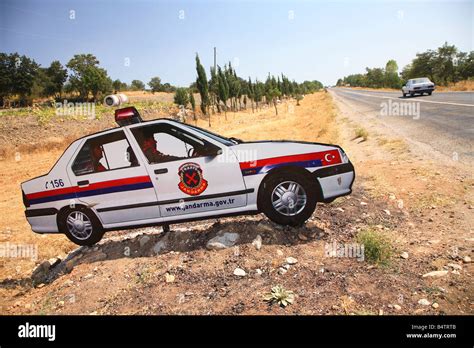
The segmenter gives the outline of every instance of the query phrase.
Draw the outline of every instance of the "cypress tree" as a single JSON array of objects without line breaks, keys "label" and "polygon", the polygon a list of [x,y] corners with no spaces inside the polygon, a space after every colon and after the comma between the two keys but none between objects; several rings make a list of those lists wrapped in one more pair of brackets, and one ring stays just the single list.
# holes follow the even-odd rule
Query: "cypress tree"
[{"label": "cypress tree", "polygon": [[227,100],[229,96],[229,86],[228,84],[226,75],[225,75],[220,67],[218,67],[218,84],[219,98],[224,102],[224,106],[225,118],[227,121],[227,115],[226,117],[227,109]]},{"label": "cypress tree", "polygon": [[[205,70],[200,61],[198,54],[196,54],[196,67],[197,73],[196,86],[200,94],[201,98],[201,110],[205,116],[207,113],[207,109],[209,105],[209,93],[208,82]],[[209,116],[209,126],[211,126],[211,121]]]},{"label": "cypress tree", "polygon": [[218,114],[219,113],[221,112],[218,98],[219,91],[218,90],[218,78],[216,70],[213,66],[210,69],[211,75],[211,79],[209,85],[210,97],[211,101],[211,105],[216,106],[217,110]]},{"label": "cypress tree", "polygon": [[194,121],[197,121],[196,112],[195,98],[194,97],[193,91],[191,88],[189,91],[189,101],[190,101],[193,112],[193,115]]},{"label": "cypress tree", "polygon": [[251,79],[249,76],[248,83],[248,95],[251,101],[252,112],[254,112],[254,102],[255,98],[254,91],[254,87],[251,81]]},{"label": "cypress tree", "polygon": [[235,106],[237,109],[237,101],[238,99],[239,107],[239,112],[241,108],[241,91],[242,87],[240,81],[240,80],[237,75],[235,69],[234,70],[234,76],[233,80],[235,97],[236,101]]}]

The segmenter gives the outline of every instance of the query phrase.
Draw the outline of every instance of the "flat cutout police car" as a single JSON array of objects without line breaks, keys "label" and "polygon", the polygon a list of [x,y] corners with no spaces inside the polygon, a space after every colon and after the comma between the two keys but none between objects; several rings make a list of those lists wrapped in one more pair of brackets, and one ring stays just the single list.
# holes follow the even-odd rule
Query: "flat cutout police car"
[{"label": "flat cutout police car", "polygon": [[98,242],[106,231],[160,225],[166,228],[173,223],[226,216],[263,213],[271,220],[281,225],[300,226],[311,216],[318,202],[330,202],[338,197],[350,194],[355,175],[353,166],[340,146],[316,143],[284,141],[245,141],[221,136],[200,128],[168,119],[160,119],[143,122],[135,107],[117,109],[114,116],[119,127],[87,136],[77,140],[68,147],[48,174],[32,179],[21,184],[26,217],[33,231],[39,233],[64,233],[73,242],[80,245],[91,245]]}]

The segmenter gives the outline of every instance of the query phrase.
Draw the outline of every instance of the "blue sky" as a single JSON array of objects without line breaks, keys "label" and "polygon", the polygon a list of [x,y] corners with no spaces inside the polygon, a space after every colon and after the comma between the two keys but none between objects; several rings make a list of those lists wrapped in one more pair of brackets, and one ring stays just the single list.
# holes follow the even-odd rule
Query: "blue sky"
[{"label": "blue sky", "polygon": [[439,47],[446,41],[464,51],[473,51],[474,13],[474,1],[278,1],[246,0],[226,1],[208,0],[196,1],[160,0],[137,1],[125,0],[91,1],[53,0],[34,1],[16,0],[3,0],[0,4],[0,51],[24,54],[34,59],[43,66],[48,66],[52,60],[60,60],[64,65],[76,53],[94,53],[112,78],[128,82],[135,78],[147,82],[154,76],[160,76],[163,82],[186,86],[196,78],[194,56],[197,51],[207,71],[213,60],[213,46],[217,47],[218,65],[231,61],[241,77],[253,76],[263,80],[269,72],[276,74],[283,72],[291,79],[299,81],[316,79],[326,84],[334,84],[339,77],[364,71],[366,67],[383,67],[388,59],[396,59],[400,68],[409,63],[416,53]]}]

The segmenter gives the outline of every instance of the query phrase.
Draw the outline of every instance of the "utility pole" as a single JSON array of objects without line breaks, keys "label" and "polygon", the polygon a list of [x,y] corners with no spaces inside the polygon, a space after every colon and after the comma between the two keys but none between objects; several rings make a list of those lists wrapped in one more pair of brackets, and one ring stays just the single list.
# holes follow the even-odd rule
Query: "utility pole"
[{"label": "utility pole", "polygon": [[214,71],[216,71],[216,47],[214,47]]}]

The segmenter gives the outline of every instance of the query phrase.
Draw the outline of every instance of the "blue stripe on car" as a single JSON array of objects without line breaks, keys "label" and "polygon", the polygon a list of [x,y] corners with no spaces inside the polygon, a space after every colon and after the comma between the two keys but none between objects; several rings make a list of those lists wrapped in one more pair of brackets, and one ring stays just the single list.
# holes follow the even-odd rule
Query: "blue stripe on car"
[{"label": "blue stripe on car", "polygon": [[153,188],[152,182],[143,182],[145,183],[140,183],[124,185],[117,186],[90,190],[75,192],[77,193],[69,193],[40,198],[30,200],[30,204],[37,204],[69,199],[79,198],[105,194],[120,192],[137,190],[149,188]]},{"label": "blue stripe on car", "polygon": [[322,161],[319,159],[315,160],[304,161],[294,162],[288,162],[270,165],[265,166],[261,167],[257,167],[245,169],[242,169],[242,175],[245,176],[251,175],[260,174],[263,168],[264,169],[265,167],[265,172],[270,170],[276,168],[287,165],[289,165],[308,168],[311,167],[318,167],[322,166]]}]

